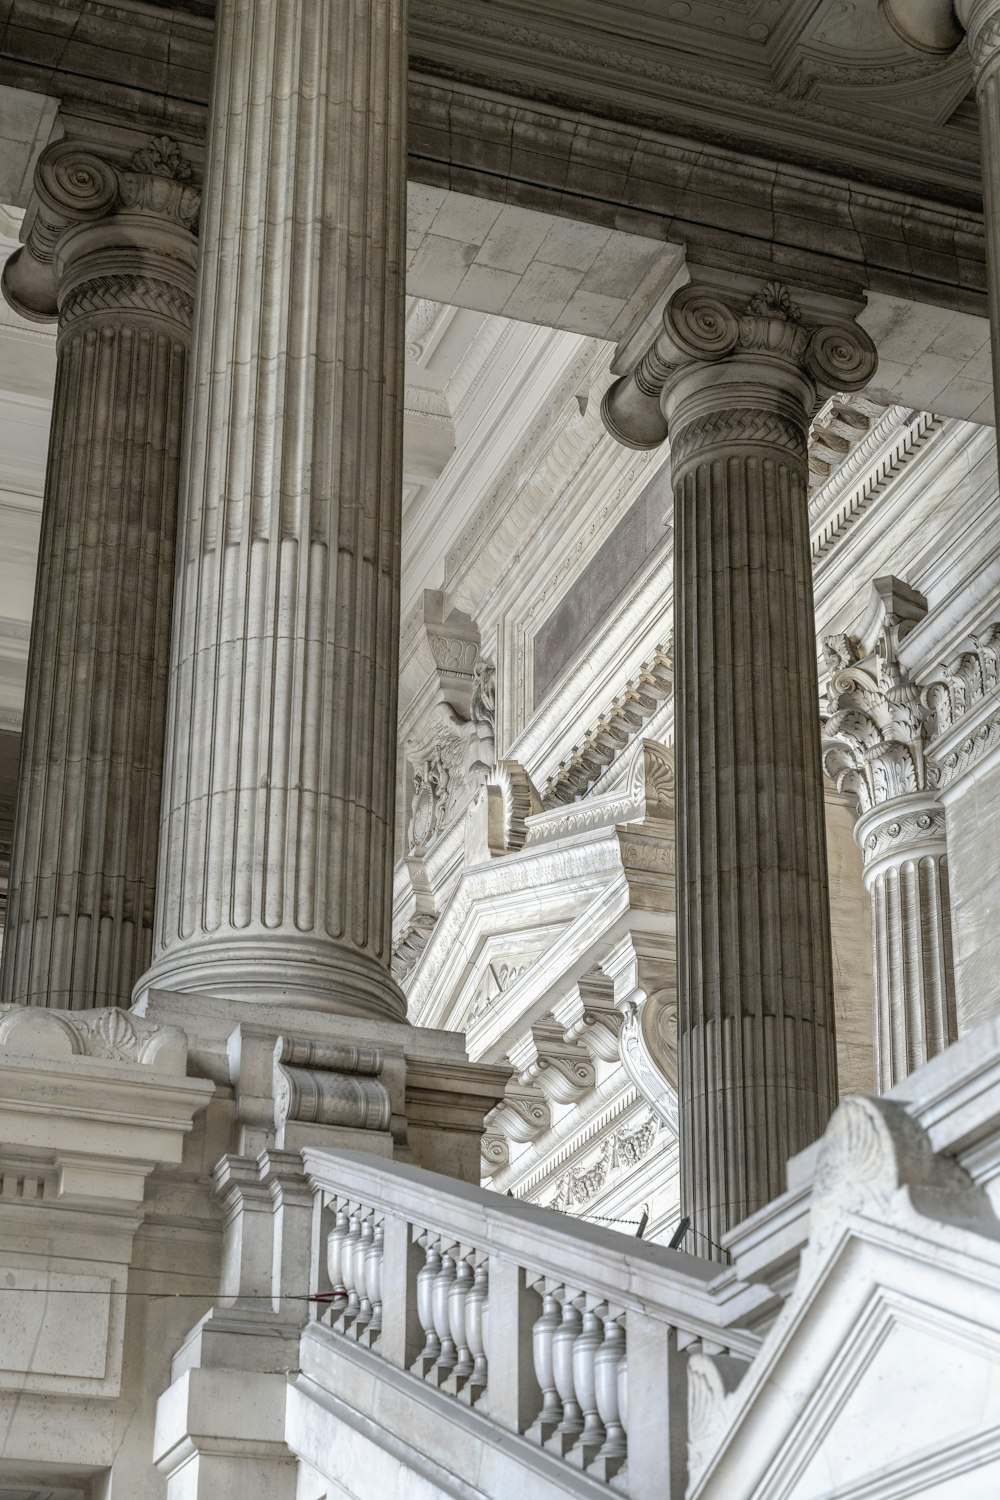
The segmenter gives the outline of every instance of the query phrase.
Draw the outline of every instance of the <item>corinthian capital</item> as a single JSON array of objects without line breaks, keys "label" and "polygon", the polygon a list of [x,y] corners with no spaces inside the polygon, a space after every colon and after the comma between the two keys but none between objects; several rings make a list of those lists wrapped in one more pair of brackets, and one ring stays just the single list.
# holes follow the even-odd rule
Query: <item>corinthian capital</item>
[{"label": "corinthian capital", "polygon": [[937,797],[941,771],[926,753],[934,731],[934,717],[924,694],[905,670],[898,647],[926,611],[926,600],[898,580],[884,577],[873,584],[874,636],[870,625],[861,643],[841,634],[824,639],[824,650],[831,670],[827,685],[827,713],[823,731],[823,767],[839,789],[857,797],[859,816],[855,834],[864,856],[866,885],[887,862],[916,857],[916,851],[938,854],[943,851],[944,811]]},{"label": "corinthian capital", "polygon": [[146,253],[188,261],[197,226],[201,194],[194,178],[194,167],[177,142],[167,137],[152,137],[137,145],[134,139],[118,151],[69,137],[50,144],[40,155],[35,169],[33,198],[25,217],[24,243],[5,265],[2,282],[5,299],[25,317],[47,320],[57,317],[60,301],[60,286],[70,265],[96,251],[113,258],[116,247],[127,261]]},{"label": "corinthian capital", "polygon": [[669,397],[680,377],[693,366],[724,366],[738,360],[759,363],[760,370],[792,367],[804,377],[814,404],[832,394],[858,391],[870,381],[877,366],[877,353],[869,336],[852,321],[861,305],[828,296],[793,292],[778,279],[758,284],[742,276],[700,271],[697,277],[674,293],[663,311],[662,329],[631,370],[608,388],[601,411],[607,430],[626,446],[642,449],[657,447],[667,437]]}]

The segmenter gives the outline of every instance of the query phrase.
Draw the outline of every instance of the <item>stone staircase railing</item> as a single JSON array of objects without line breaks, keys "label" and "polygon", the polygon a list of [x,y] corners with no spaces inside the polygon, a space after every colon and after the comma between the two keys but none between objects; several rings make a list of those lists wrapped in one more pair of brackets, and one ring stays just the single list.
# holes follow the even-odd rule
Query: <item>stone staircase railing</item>
[{"label": "stone staircase railing", "polygon": [[748,1362],[760,1340],[737,1323],[752,1310],[753,1295],[717,1267],[678,1252],[651,1246],[412,1167],[359,1154],[308,1149],[303,1154],[315,1198],[312,1275],[319,1324],[391,1365],[579,1473],[582,1495],[601,1483],[634,1500],[679,1500],[687,1484],[687,1367],[691,1354]]}]

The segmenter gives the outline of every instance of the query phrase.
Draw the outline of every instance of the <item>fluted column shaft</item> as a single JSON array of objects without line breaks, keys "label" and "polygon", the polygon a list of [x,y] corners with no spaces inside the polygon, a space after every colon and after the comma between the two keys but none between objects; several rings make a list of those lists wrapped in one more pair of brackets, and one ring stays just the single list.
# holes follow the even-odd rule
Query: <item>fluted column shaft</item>
[{"label": "fluted column shaft", "polygon": [[860,818],[856,835],[865,857],[864,884],[871,898],[876,1074],[879,1090],[884,1092],[948,1046],[957,1036],[951,941],[951,921],[943,808],[933,795],[915,793],[872,809]]},{"label": "fluted column shaft", "polygon": [[67,1008],[128,1005],[134,981],[148,964],[151,946],[181,432],[195,277],[197,192],[175,178],[191,166],[162,140],[130,164],[115,164],[65,141],[43,152],[36,176],[38,200],[28,244],[8,263],[3,286],[9,301],[31,317],[58,315],[57,365],[30,652],[0,996],[3,1001]]},{"label": "fluted column shaft", "polygon": [[193,375],[189,462],[182,488],[178,575],[154,956],[137,996],[154,984],[257,1000],[285,1000],[343,1013],[400,1016],[404,1001],[389,977],[401,489],[405,28],[402,0],[219,0]]},{"label": "fluted column shaft", "polygon": [[776,281],[762,287],[740,276],[704,267],[666,305],[661,332],[631,372],[608,390],[602,412],[610,431],[633,446],[652,447],[669,432],[674,500],[674,614],[678,1000],[678,1079],[682,1212],[690,1217],[695,1251],[718,1258],[725,1231],[784,1190],[786,1160],[820,1135],[837,1100],[834,1015],[807,492],[807,441],[810,418],[823,391],[858,389],[869,380],[877,362],[871,341],[849,319],[858,308],[815,293],[798,300]]},{"label": "fluted column shaft", "polygon": [[836,1069],[824,820],[816,707],[817,689],[807,502],[807,434],[811,397],[808,382],[792,370],[784,380],[762,379],[750,360],[719,372],[709,369],[687,377],[672,399],[670,420],[674,500],[678,937],[680,1129],[683,1202],[704,1252],[730,1227],[783,1190],[786,1159],[820,1135],[836,1102]]}]

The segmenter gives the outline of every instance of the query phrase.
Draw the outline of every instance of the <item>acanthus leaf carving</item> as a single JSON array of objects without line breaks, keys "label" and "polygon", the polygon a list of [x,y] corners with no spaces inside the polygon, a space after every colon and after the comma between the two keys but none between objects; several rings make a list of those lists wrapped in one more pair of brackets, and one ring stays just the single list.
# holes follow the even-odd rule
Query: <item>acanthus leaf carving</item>
[{"label": "acanthus leaf carving", "polygon": [[574,1164],[559,1178],[554,1195],[548,1206],[563,1211],[584,1206],[608,1185],[617,1171],[634,1169],[651,1151],[661,1128],[659,1119],[652,1112],[637,1126],[622,1125],[603,1138],[596,1160],[587,1165]]},{"label": "acanthus leaf carving", "polygon": [[823,729],[823,767],[839,789],[855,794],[862,815],[901,798],[935,791],[939,778],[938,770],[926,757],[931,715],[921,692],[903,668],[899,653],[900,643],[926,608],[926,601],[897,580],[883,577],[873,584],[873,609],[878,626],[874,646],[866,655],[860,644],[844,634],[827,637],[822,646],[831,671],[826,690],[827,715]]}]

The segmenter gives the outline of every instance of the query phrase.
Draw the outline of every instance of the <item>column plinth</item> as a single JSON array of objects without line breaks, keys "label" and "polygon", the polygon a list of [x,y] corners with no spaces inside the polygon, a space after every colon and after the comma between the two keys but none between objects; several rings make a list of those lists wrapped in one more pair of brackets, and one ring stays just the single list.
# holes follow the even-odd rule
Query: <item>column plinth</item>
[{"label": "column plinth", "polygon": [[719,277],[709,286],[690,284],[667,304],[663,332],[634,373],[609,391],[605,408],[611,429],[637,446],[649,446],[669,429],[674,503],[675,750],[677,781],[678,1072],[682,1209],[691,1219],[697,1253],[718,1256],[724,1232],[784,1189],[785,1160],[820,1135],[837,1100],[833,1001],[807,497],[808,422],[823,391],[860,389],[875,370],[872,344],[828,298],[806,311],[776,283],[749,292]]},{"label": "column plinth", "polygon": [[30,652],[0,996],[3,1002],[70,1008],[125,1005],[150,956],[172,595],[176,507],[185,385],[194,293],[198,191],[190,182],[191,166],[174,143],[163,139],[113,162],[78,142],[60,140],[40,156],[25,245],[7,262],[3,293],[21,313],[37,319],[58,318],[57,365]]},{"label": "column plinth", "polygon": [[138,1000],[153,986],[358,1015],[402,1018],[406,1003],[389,974],[398,632],[403,315],[405,16],[402,0],[376,5],[345,0],[219,0],[192,387],[190,456],[182,486],[178,577],[153,961],[135,992]]}]

